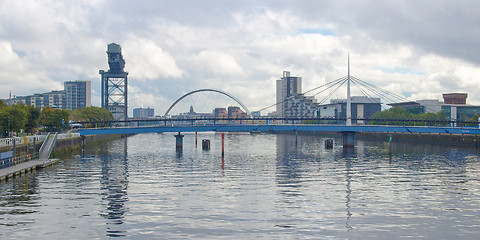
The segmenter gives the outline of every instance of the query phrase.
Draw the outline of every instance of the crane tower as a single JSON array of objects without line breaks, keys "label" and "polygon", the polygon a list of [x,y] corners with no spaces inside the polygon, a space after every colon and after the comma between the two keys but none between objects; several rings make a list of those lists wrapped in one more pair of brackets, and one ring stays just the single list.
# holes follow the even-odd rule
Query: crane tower
[{"label": "crane tower", "polygon": [[106,109],[112,113],[114,120],[126,120],[128,116],[127,111],[127,107],[128,103],[127,99],[127,77],[128,73],[124,71],[125,61],[123,58],[120,45],[112,43],[107,46],[108,63],[110,69],[106,72],[100,69],[99,74],[101,74],[101,81],[102,107]]}]

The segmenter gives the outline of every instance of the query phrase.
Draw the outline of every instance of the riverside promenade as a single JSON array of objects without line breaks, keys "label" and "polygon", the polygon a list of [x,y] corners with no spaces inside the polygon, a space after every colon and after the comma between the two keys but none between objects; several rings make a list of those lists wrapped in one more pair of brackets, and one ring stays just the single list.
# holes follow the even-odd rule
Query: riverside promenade
[{"label": "riverside promenade", "polygon": [[[43,168],[48,166],[58,161],[58,159],[49,159],[51,153],[55,145],[57,138],[58,133],[49,133],[46,137],[39,151],[39,159],[18,163],[6,168],[0,169],[0,181],[4,181],[12,178],[18,175],[35,170],[38,168]],[[17,161],[15,156],[15,163]]]},{"label": "riverside promenade", "polygon": [[0,181],[5,181],[9,179],[11,179],[22,174],[33,171],[37,169],[42,168],[49,166],[54,163],[55,163],[60,159],[47,159],[43,159],[33,160],[26,162],[21,163],[7,168],[1,169],[0,170]]}]

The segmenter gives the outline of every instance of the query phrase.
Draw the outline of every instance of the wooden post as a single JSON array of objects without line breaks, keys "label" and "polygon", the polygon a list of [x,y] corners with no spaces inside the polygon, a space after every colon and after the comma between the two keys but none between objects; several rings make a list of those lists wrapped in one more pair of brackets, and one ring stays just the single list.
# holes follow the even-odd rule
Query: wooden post
[{"label": "wooden post", "polygon": [[222,133],[221,137],[222,135],[222,158],[224,155],[224,135],[226,134]]}]

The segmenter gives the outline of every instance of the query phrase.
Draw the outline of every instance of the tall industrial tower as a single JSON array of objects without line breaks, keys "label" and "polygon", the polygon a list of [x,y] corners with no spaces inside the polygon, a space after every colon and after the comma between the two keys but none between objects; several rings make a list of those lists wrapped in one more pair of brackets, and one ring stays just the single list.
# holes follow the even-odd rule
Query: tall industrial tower
[{"label": "tall industrial tower", "polygon": [[126,120],[128,116],[127,113],[127,77],[128,73],[124,71],[125,61],[123,58],[120,45],[112,43],[107,46],[108,63],[110,69],[106,72],[100,69],[101,79],[102,107],[108,110],[113,114],[114,120]]}]

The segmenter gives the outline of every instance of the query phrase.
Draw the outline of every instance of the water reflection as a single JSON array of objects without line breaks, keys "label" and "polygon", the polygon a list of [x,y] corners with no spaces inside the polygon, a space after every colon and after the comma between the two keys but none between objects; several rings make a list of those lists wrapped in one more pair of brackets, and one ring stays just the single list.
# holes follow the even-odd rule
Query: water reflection
[{"label": "water reflection", "polygon": [[[100,156],[101,160],[101,177],[100,182],[102,199],[106,201],[105,212],[100,214],[109,220],[108,225],[118,225],[124,223],[124,215],[128,210],[125,205],[128,200],[127,192],[128,186],[128,163],[127,158],[128,150],[128,138],[122,138],[122,139],[114,142],[110,149],[109,154]],[[115,230],[113,226],[107,227],[107,236],[113,237],[118,236],[125,236],[125,231],[121,230]]]},{"label": "water reflection", "polygon": [[0,225],[9,226],[14,226],[18,224],[25,224],[25,221],[17,221],[15,214],[16,215],[20,215],[38,212],[37,208],[38,206],[38,184],[35,172],[17,177],[5,183],[0,184],[0,192],[2,193],[0,196]]},{"label": "water reflection", "polygon": [[[33,173],[29,179],[21,178],[0,185],[0,239],[24,239],[35,235],[59,239],[71,237],[83,239],[118,237],[160,239],[217,239],[221,238],[244,239],[371,239],[412,238],[475,239],[480,231],[478,215],[480,211],[480,169],[479,158],[473,150],[394,142],[391,152],[384,142],[358,140],[354,154],[344,154],[339,136],[264,134],[227,134],[225,158],[221,157],[220,135],[205,135],[212,140],[212,151],[196,151],[193,134],[186,135],[183,156],[178,159],[174,153],[175,143],[171,134],[134,135],[133,137],[113,141],[96,149],[93,154],[63,161],[39,173],[40,178]],[[332,149],[325,149],[325,139],[334,137],[336,141]]]},{"label": "water reflection", "polygon": [[351,183],[352,179],[350,171],[351,171],[351,160],[350,158],[346,158],[345,160],[345,164],[346,172],[345,170],[346,184],[346,207],[347,217],[345,222],[345,226],[348,232],[349,231],[353,229],[350,225],[350,219],[352,215],[352,214],[350,211],[351,207],[350,209],[351,194],[352,192],[351,187]]}]

